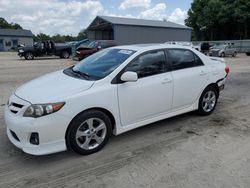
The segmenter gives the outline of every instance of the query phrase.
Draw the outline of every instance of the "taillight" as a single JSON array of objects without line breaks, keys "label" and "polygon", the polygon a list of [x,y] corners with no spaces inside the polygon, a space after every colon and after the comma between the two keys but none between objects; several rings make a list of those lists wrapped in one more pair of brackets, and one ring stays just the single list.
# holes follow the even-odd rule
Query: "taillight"
[{"label": "taillight", "polygon": [[228,75],[230,71],[229,66],[226,66],[225,69],[226,75]]}]

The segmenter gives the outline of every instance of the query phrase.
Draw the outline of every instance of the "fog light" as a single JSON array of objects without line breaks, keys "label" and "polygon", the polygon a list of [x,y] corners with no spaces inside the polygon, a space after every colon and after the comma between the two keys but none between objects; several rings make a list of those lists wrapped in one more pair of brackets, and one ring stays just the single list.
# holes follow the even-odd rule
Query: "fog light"
[{"label": "fog light", "polygon": [[34,145],[39,145],[39,137],[38,133],[32,133],[30,137],[30,143]]}]

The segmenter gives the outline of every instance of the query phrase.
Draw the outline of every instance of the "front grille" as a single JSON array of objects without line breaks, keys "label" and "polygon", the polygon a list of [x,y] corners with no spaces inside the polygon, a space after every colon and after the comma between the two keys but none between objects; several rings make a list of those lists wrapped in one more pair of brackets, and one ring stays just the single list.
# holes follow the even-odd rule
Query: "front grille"
[{"label": "front grille", "polygon": [[218,51],[212,51],[212,56],[216,57],[220,56],[219,55]]},{"label": "front grille", "polygon": [[18,108],[22,108],[24,105],[18,104],[13,102],[12,104],[13,106]]},{"label": "front grille", "polygon": [[10,131],[10,132],[14,139],[18,141],[19,143],[20,141],[18,137],[17,137],[16,133],[11,130]]},{"label": "front grille", "polygon": [[14,110],[9,110],[13,113],[15,114],[19,111]]},{"label": "front grille", "polygon": [[14,102],[10,102],[9,106],[8,107],[11,113],[12,112],[13,114],[17,114],[24,106],[24,105]]}]

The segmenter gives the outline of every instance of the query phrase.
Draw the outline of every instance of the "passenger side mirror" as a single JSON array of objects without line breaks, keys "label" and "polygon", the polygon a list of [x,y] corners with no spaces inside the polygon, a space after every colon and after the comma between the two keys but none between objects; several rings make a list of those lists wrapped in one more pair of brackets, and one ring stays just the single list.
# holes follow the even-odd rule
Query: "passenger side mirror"
[{"label": "passenger side mirror", "polygon": [[100,49],[103,47],[99,46],[96,48]]},{"label": "passenger side mirror", "polygon": [[121,77],[121,80],[125,82],[136,82],[138,80],[138,76],[136,72],[128,71],[126,72],[124,72]]}]

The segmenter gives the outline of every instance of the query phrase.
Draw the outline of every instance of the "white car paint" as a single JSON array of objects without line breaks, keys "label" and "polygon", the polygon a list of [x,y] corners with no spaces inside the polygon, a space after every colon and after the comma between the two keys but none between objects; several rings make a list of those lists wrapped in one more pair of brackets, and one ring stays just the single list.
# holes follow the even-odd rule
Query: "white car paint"
[{"label": "white car paint", "polygon": [[[198,104],[199,98],[203,90],[211,83],[218,83],[220,87],[225,81],[226,77],[225,69],[226,65],[219,59],[211,59],[194,49],[187,47],[175,45],[159,44],[155,45],[141,45],[121,46],[113,47],[112,49],[127,49],[137,51],[120,65],[110,74],[104,78],[96,81],[83,80],[70,77],[64,74],[62,70],[41,77],[29,82],[18,88],[14,94],[10,97],[9,102],[5,109],[5,117],[8,137],[12,143],[27,153],[35,155],[41,155],[53,153],[66,150],[65,136],[67,128],[74,117],[81,112],[93,108],[101,108],[107,110],[113,115],[115,122],[113,133],[117,135],[144,125],[173,116],[198,109]],[[111,84],[112,80],[118,75],[123,68],[137,56],[147,51],[159,49],[187,49],[198,55],[204,64],[203,66],[173,71],[142,78],[134,82],[128,82],[121,84]],[[25,110],[32,104],[55,103],[58,102],[65,102],[65,105],[57,112],[39,118],[23,117]],[[32,132],[38,132],[40,141],[39,145],[34,145],[29,142],[29,138]],[[11,106],[12,102],[23,105],[22,109]],[[10,129],[17,134],[20,141],[17,141],[10,132]],[[15,115],[9,110],[14,109],[18,111]]]}]

